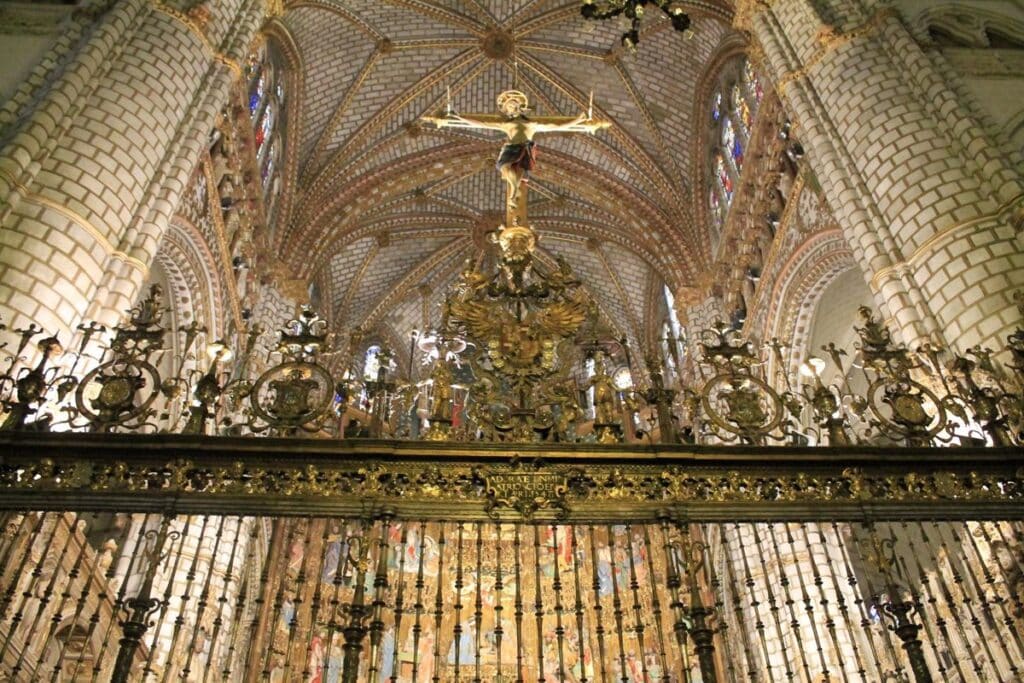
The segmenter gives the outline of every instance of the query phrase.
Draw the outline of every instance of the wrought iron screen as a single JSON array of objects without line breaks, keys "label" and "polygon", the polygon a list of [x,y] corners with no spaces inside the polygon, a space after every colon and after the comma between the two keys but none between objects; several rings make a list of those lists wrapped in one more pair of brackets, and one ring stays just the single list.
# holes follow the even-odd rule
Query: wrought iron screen
[{"label": "wrought iron screen", "polygon": [[36,512],[8,514],[0,554],[0,673],[10,681],[108,681],[124,672],[128,681],[564,681],[579,682],[706,681],[708,671],[727,681],[908,681],[917,660],[939,681],[1016,681],[1024,661],[1024,528],[1019,522],[963,521],[681,523],[677,520],[625,524],[469,522],[342,518]]}]

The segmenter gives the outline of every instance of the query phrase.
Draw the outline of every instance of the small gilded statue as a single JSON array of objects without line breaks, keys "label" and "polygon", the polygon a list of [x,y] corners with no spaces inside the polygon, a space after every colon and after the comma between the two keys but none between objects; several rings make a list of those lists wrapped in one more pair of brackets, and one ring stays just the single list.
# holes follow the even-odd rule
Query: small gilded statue
[{"label": "small gilded statue", "polygon": [[593,398],[595,410],[595,426],[616,424],[616,413],[617,393],[611,377],[607,374],[603,357],[599,353],[594,360],[595,373],[590,379],[590,384],[594,391]]}]

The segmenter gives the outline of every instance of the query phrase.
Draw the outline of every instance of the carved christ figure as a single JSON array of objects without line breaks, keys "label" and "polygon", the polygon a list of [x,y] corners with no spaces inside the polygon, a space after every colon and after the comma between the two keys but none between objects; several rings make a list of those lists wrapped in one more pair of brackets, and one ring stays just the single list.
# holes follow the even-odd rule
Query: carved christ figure
[{"label": "carved christ figure", "polygon": [[592,133],[611,124],[606,121],[593,121],[590,113],[584,112],[575,117],[559,116],[527,117],[528,100],[525,94],[516,90],[509,90],[501,93],[496,100],[500,115],[459,115],[449,110],[445,117],[424,117],[424,119],[440,127],[456,127],[502,131],[507,137],[507,141],[503,144],[496,163],[497,169],[508,186],[508,206],[510,213],[518,204],[521,186],[535,165],[535,145],[533,138],[538,133],[563,132],[583,132]]}]

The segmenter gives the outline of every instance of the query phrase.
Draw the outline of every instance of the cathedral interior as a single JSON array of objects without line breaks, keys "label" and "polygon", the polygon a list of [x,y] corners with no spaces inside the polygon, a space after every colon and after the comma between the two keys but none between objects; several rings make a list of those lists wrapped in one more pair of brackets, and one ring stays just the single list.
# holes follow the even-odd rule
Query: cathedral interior
[{"label": "cathedral interior", "polygon": [[1014,0],[109,0],[0,1],[0,551],[0,680],[64,682],[541,683],[1010,683],[1024,680],[1024,3]]}]

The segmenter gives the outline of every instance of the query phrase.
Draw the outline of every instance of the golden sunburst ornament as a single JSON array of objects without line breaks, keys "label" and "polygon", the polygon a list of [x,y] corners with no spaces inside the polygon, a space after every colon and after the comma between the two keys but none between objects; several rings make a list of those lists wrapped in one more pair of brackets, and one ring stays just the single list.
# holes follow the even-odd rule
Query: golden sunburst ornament
[{"label": "golden sunburst ornament", "polygon": [[512,111],[516,113],[523,112],[529,110],[529,101],[527,95],[521,91],[517,90],[505,90],[497,96],[496,103],[499,110],[504,113],[509,114],[509,110],[515,107]]}]

